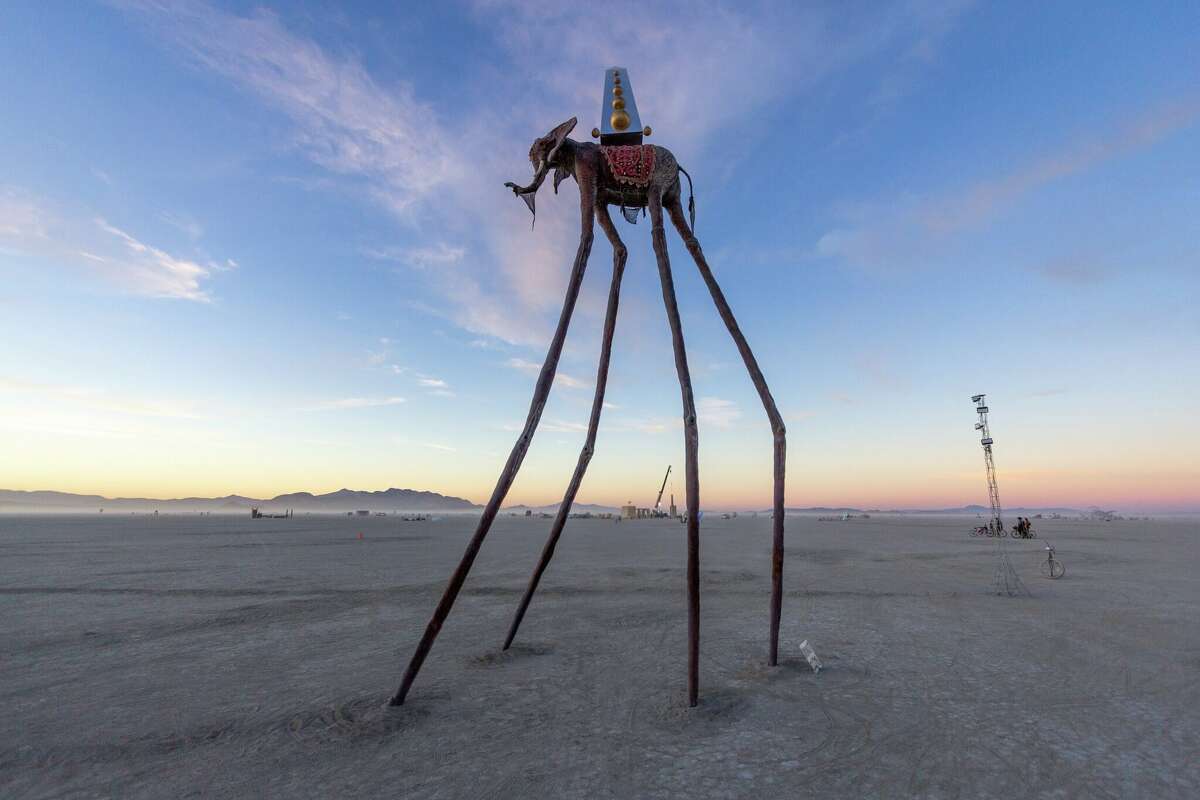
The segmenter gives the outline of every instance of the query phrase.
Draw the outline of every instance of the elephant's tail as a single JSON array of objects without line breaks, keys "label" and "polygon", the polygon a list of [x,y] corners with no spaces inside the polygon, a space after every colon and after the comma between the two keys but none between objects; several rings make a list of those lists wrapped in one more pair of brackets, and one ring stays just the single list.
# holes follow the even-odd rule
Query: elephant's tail
[{"label": "elephant's tail", "polygon": [[689,225],[694,236],[695,230],[695,223],[694,225],[695,215],[694,190],[691,177],[682,166],[678,166],[679,171],[688,178],[689,186],[689,201],[688,205],[689,217]]}]

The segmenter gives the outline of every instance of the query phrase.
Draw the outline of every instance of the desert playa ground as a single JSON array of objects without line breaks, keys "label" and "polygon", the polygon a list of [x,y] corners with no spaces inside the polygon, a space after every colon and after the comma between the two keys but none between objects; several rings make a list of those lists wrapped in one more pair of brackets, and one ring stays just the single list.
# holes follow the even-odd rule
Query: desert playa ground
[{"label": "desert playa ground", "polygon": [[[781,666],[766,667],[770,520],[705,516],[703,529],[701,705],[689,711],[685,701],[684,535],[678,522],[572,520],[512,651],[499,650],[509,620],[549,526],[549,520],[501,517],[404,708],[383,708],[474,524],[471,516],[407,523],[394,518],[297,517],[292,519],[108,516],[0,517],[0,797],[125,797],[653,798],[658,797],[1198,797],[1200,782],[1200,525],[1177,521],[1093,523],[1042,520],[1039,540],[1005,543],[1032,596],[1008,599],[990,594],[997,542],[966,535],[973,518],[882,517],[838,523],[789,516]],[[1038,573],[1047,539],[1068,568],[1064,579],[1050,582]],[[826,669],[814,675],[799,654],[801,639],[812,642]]]}]

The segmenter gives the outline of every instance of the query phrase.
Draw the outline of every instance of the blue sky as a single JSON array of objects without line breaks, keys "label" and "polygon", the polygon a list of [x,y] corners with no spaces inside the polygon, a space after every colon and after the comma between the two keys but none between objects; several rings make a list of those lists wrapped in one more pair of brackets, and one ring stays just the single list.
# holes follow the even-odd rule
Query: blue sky
[{"label": "blue sky", "polygon": [[[528,143],[566,118],[579,116],[578,137],[597,124],[604,67],[626,66],[653,142],[670,148],[696,180],[697,232],[757,354],[789,426],[788,503],[920,506],[982,502],[986,496],[970,394],[989,393],[1004,501],[1176,509],[1200,507],[1200,439],[1189,421],[1200,372],[1197,262],[1200,255],[1199,10],[1194,4],[979,4],[967,2],[682,5],[538,3],[283,5],[138,1],[107,3],[8,3],[0,30],[0,336],[0,431],[7,441],[0,486],[163,496],[406,486],[486,499],[519,426],[560,305],[578,230],[575,184],[541,192],[537,226],[501,183],[529,178]],[[682,466],[679,397],[646,220],[619,228],[631,250],[600,444],[580,500],[648,503],[666,463]],[[686,252],[668,235],[701,416],[702,505],[765,508],[770,498],[770,436],[760,405]],[[611,250],[598,240],[557,386],[511,501],[548,503],[560,496],[579,449],[591,395]]]}]

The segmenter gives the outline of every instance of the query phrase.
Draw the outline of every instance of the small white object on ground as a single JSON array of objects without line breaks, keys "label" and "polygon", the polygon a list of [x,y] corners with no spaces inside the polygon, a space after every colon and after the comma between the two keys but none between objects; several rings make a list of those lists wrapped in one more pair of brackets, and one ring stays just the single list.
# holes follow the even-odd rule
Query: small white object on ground
[{"label": "small white object on ground", "polygon": [[822,665],[815,652],[806,639],[800,643],[800,649],[812,669],[814,673],[819,673],[821,669]]}]

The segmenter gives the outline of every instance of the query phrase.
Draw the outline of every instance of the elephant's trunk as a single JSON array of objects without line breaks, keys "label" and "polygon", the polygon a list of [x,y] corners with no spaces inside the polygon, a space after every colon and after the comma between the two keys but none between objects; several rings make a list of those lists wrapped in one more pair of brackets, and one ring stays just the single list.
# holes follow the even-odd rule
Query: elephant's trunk
[{"label": "elephant's trunk", "polygon": [[544,160],[537,170],[530,184],[523,187],[511,182],[506,182],[505,186],[512,189],[516,195],[523,195],[535,193],[544,181],[549,171],[549,164]]},{"label": "elephant's trunk", "polygon": [[536,193],[547,176],[549,169],[549,161],[543,161],[536,171],[533,179],[529,185],[523,187],[511,182],[506,182],[505,186],[511,188],[517,196],[524,201],[534,218],[533,222],[536,223],[536,214],[535,201]]}]

